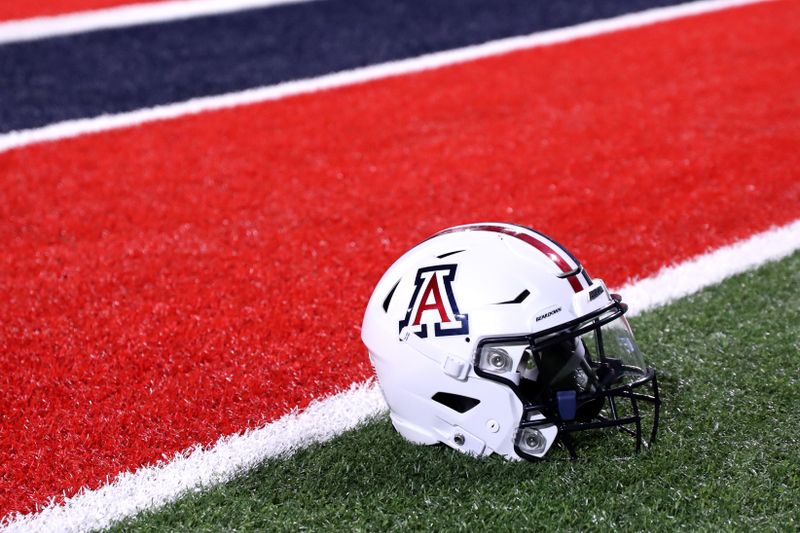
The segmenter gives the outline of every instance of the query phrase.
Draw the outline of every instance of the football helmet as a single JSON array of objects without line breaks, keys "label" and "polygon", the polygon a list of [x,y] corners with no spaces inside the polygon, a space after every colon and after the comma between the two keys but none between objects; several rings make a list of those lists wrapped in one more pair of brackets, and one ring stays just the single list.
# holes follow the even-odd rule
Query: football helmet
[{"label": "football helmet", "polygon": [[602,280],[591,278],[575,257],[551,238],[526,227],[503,223],[480,223],[447,228],[414,247],[393,264],[378,283],[366,309],[361,333],[397,431],[410,442],[426,444],[443,443],[457,450],[480,457],[496,453],[510,459],[540,459],[558,441],[575,458],[577,434],[587,430],[613,428],[633,437],[636,451],[656,439],[660,402],[655,370],[647,366],[624,315],[627,307],[618,295],[610,294]]}]

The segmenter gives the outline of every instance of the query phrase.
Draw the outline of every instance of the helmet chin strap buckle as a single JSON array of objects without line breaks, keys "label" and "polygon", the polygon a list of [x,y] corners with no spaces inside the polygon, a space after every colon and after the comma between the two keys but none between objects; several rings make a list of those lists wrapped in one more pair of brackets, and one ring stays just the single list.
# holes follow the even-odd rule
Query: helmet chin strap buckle
[{"label": "helmet chin strap buckle", "polygon": [[575,419],[577,410],[577,392],[573,390],[568,391],[557,391],[556,394],[557,404],[559,415],[563,420],[570,421]]},{"label": "helmet chin strap buckle", "polygon": [[409,327],[405,327],[400,333],[400,340],[405,343],[418,352],[440,365],[445,374],[459,380],[465,380],[469,372],[470,365],[459,358],[455,357],[443,350],[442,350],[413,333]]}]

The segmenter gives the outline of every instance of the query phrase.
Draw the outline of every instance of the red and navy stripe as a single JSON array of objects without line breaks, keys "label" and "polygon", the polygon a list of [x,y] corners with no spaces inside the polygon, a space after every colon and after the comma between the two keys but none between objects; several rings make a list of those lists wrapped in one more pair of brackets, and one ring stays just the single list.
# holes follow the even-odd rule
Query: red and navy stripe
[{"label": "red and navy stripe", "polygon": [[677,0],[581,0],[542,2],[523,0],[398,0],[377,2],[369,0],[331,0],[292,4],[165,23],[137,26],[0,46],[0,132],[32,128],[61,121],[122,112],[296,80],[546,30],[681,2]]},{"label": "red and navy stripe", "polygon": [[[440,235],[463,231],[482,231],[498,233],[514,237],[528,244],[550,259],[561,271],[561,277],[567,280],[572,288],[576,293],[585,289],[580,280],[582,277],[587,285],[591,285],[592,281],[578,260],[562,246],[548,236],[524,226],[516,225],[484,224],[476,224],[447,229],[436,234]],[[574,264],[570,265],[568,259]]]}]

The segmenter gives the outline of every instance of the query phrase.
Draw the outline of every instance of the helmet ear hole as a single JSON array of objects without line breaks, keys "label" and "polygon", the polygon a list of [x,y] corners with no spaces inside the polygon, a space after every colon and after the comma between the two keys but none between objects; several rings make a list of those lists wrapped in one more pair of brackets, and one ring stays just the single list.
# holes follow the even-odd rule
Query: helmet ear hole
[{"label": "helmet ear hole", "polygon": [[456,394],[444,392],[438,392],[432,396],[432,400],[433,400],[451,409],[460,413],[464,413],[470,410],[479,404],[480,400]]}]

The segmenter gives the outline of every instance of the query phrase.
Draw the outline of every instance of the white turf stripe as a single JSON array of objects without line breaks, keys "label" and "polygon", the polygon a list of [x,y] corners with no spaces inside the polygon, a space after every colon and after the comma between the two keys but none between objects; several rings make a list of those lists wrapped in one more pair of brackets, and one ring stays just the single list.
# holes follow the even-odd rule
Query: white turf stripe
[{"label": "white turf stripe", "polygon": [[[177,455],[170,461],[118,476],[113,482],[96,490],[86,491],[66,500],[63,505],[52,505],[37,514],[11,516],[5,531],[81,531],[105,527],[118,520],[175,500],[187,491],[195,491],[222,483],[270,458],[285,457],[312,443],[328,441],[334,437],[386,412],[386,406],[377,386],[369,381],[353,385],[346,391],[313,403],[302,413],[293,413],[255,430],[222,439],[207,449],[196,448]],[[620,290],[634,315],[717,283],[730,276],[789,255],[800,248],[800,219],[786,226],[773,229],[674,266],[666,267],[654,276],[627,285]]]},{"label": "white turf stripe", "polygon": [[163,2],[127,5],[97,10],[0,22],[0,45],[13,42],[27,41],[99,30],[170,21],[196,17],[229,13],[243,10],[266,7],[283,4],[304,2],[310,0],[175,0]]},{"label": "white turf stripe", "polygon": [[301,413],[293,413],[253,431],[220,439],[217,443],[207,449],[195,448],[173,457],[170,461],[118,476],[113,482],[95,490],[85,491],[69,499],[61,506],[51,506],[36,514],[14,517],[6,527],[6,531],[48,531],[57,532],[80,531],[106,527],[114,522],[143,510],[159,506],[175,499],[178,495],[223,483],[238,474],[253,468],[266,459],[289,456],[299,449],[316,442],[324,442],[384,412],[386,407],[378,387],[372,382],[355,384],[345,391],[321,401],[314,402]]},{"label": "white turf stripe", "polygon": [[186,101],[112,115],[66,121],[37,128],[0,134],[0,152],[40,142],[50,141],[132,126],[148,122],[272,100],[399,75],[433,69],[523,49],[549,45],[711,12],[769,0],[707,0],[674,6],[649,10],[608,19],[589,22],[569,27],[493,41],[482,44],[354,69],[307,79],[289,82],[220,95],[196,98]]},{"label": "white turf stripe", "polygon": [[696,292],[736,274],[752,269],[768,262],[784,258],[800,248],[800,219],[785,226],[769,230],[728,246],[723,247],[677,265],[664,267],[655,275],[649,278],[633,281],[618,290],[629,306],[629,314],[634,315]]}]

